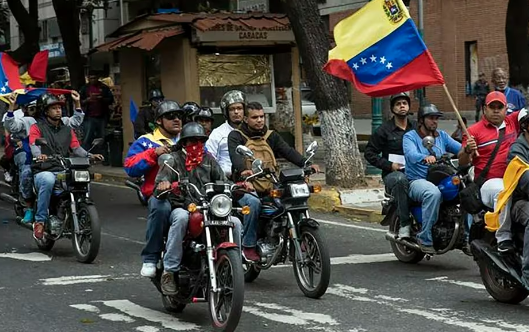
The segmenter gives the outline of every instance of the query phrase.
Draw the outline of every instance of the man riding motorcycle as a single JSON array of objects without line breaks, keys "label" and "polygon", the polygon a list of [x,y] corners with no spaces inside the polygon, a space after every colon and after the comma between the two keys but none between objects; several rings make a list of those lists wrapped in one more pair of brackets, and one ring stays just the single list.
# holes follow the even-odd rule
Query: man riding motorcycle
[{"label": "man riding motorcycle", "polygon": [[[269,130],[265,124],[265,114],[262,105],[257,102],[252,102],[247,105],[243,122],[240,127],[229,134],[228,139],[229,154],[232,164],[232,177],[234,181],[239,181],[253,174],[250,164],[246,162],[245,158],[236,152],[237,145],[245,145],[253,151],[256,158],[262,159],[263,164],[263,168],[271,168],[278,172],[278,166],[275,158],[278,156],[282,157],[299,167],[304,167],[306,159],[293,148],[287,144],[277,132]],[[259,217],[261,209],[261,203],[259,199],[254,196],[246,193],[238,202],[242,205],[246,205],[250,206],[250,213],[244,216],[243,247],[243,253],[246,259],[252,261],[259,261],[260,257],[256,249],[257,241],[257,232]],[[252,182],[253,187],[260,193],[264,193],[270,189],[269,180],[263,178]],[[316,165],[311,166],[317,173],[320,168]]]},{"label": "man riding motorcycle", "polygon": [[[171,153],[173,157],[169,162],[169,166],[179,172],[179,176],[168,167],[163,167],[159,172],[156,179],[157,186],[155,191],[156,195],[172,188],[178,188],[176,183],[179,179],[186,178],[199,189],[203,188],[204,184],[219,181],[227,181],[224,173],[214,158],[204,152],[204,144],[207,138],[203,127],[197,123],[191,122],[184,126],[181,133],[180,140],[177,145],[177,151]],[[172,211],[170,215],[170,228],[167,236],[166,251],[164,257],[164,271],[162,275],[161,288],[164,295],[175,295],[178,289],[176,283],[183,255],[183,248],[182,244],[186,233],[189,220],[189,213],[186,208],[192,201],[191,195],[185,195],[176,189],[168,194],[168,199],[171,203]],[[232,220],[235,224],[234,239],[239,246],[241,225],[237,218],[232,217]]]},{"label": "man riding motorcycle", "polygon": [[201,107],[198,113],[196,113],[193,117],[193,121],[198,123],[204,127],[206,134],[208,138],[211,133],[214,120],[213,114],[212,110],[208,107]]},{"label": "man riding motorcycle", "polygon": [[[503,179],[505,171],[507,167],[507,160],[508,152],[511,146],[516,139],[519,131],[518,116],[518,111],[506,116],[507,108],[507,100],[505,94],[498,91],[493,91],[486,96],[486,105],[482,119],[468,129],[469,137],[463,134],[463,148],[458,155],[460,165],[466,165],[472,163],[475,167],[475,178],[476,180],[483,171],[498,143],[500,137],[502,137],[500,145],[487,173],[485,177],[485,181],[482,185],[480,190],[482,203],[490,209],[494,209],[498,195],[503,188]],[[498,250],[503,251],[508,251],[512,250],[512,243],[511,239],[510,226],[506,227],[502,227],[495,233],[499,243]],[[476,150],[479,155],[475,155]]]},{"label": "man riding motorcycle", "polygon": [[[33,236],[37,239],[42,239],[44,230],[44,224],[48,218],[48,209],[52,193],[56,180],[56,175],[63,170],[59,160],[52,159],[47,161],[49,155],[59,154],[64,157],[68,157],[71,149],[73,154],[80,157],[88,157],[94,160],[103,160],[103,156],[99,154],[91,154],[82,148],[73,130],[62,122],[62,108],[63,102],[59,101],[56,97],[50,94],[42,97],[43,117],[30,127],[29,142],[32,155],[40,161],[33,169],[35,174],[34,181],[37,192],[37,209],[33,226]],[[38,138],[43,138],[47,141],[47,145],[40,147],[34,144]],[[79,101],[77,99],[76,107]]]},{"label": "man riding motorcycle", "polygon": [[404,172],[404,165],[397,162],[388,160],[390,155],[396,155],[404,158],[403,148],[402,143],[404,134],[416,128],[416,122],[408,120],[408,115],[410,107],[410,98],[407,93],[401,93],[390,97],[390,109],[393,114],[393,118],[383,123],[371,137],[365,149],[364,155],[367,161],[372,165],[382,170],[382,177],[386,187],[386,191],[396,200],[398,214],[400,225],[398,237],[403,238],[409,238],[411,225],[408,201],[409,182]]},{"label": "man riding motorcycle", "polygon": [[[422,204],[422,229],[417,235],[417,240],[419,245],[424,253],[431,254],[436,252],[433,246],[432,232],[432,228],[438,218],[440,206],[442,198],[440,190],[432,183],[426,180],[428,172],[429,165],[436,163],[437,159],[447,152],[457,154],[461,147],[460,143],[451,138],[449,134],[441,130],[437,130],[439,118],[443,115],[434,104],[429,104],[422,107],[418,113],[418,128],[406,133],[403,138],[403,147],[406,165],[405,173],[410,182],[409,189],[409,195],[411,199]],[[435,144],[432,151],[435,156],[422,144],[422,139],[427,136],[431,136],[435,138]]]},{"label": "man riding motorcycle", "polygon": [[241,124],[246,106],[247,101],[244,92],[237,90],[232,90],[225,93],[222,98],[220,104],[221,111],[226,119],[226,122],[212,131],[206,144],[207,150],[216,160],[222,168],[227,177],[230,178],[232,171],[232,165],[228,148],[228,135]]},{"label": "man riding motorcycle", "polygon": [[137,139],[131,146],[124,163],[125,170],[128,175],[132,177],[139,177],[144,176],[145,180],[141,189],[145,198],[148,198],[148,208],[149,212],[148,216],[146,236],[146,244],[142,252],[143,265],[141,271],[142,276],[151,278],[155,276],[156,272],[156,265],[160,258],[163,247],[164,226],[167,222],[171,209],[169,202],[151,196],[155,187],[155,181],[159,168],[157,162],[159,156],[166,153],[170,153],[170,147],[176,144],[181,130],[184,113],[177,102],[169,100],[165,100],[157,106],[155,119],[157,127],[152,134],[146,134]]},{"label": "man riding motorcycle", "polygon": [[[37,122],[36,118],[39,112],[44,113],[45,109],[54,105],[62,105],[62,102],[54,95],[47,93],[39,97],[38,101],[32,102],[26,106],[21,107],[24,113],[24,117],[18,118],[14,116],[14,109],[16,101],[16,94],[11,94],[8,98],[9,106],[4,125],[9,131],[13,140],[18,141],[16,149],[14,153],[14,160],[19,172],[19,185],[20,193],[26,204],[26,209],[22,222],[29,223],[33,221],[34,214],[33,207],[33,177],[31,169],[31,151],[29,145],[29,139],[30,127]],[[75,111],[72,117],[62,117],[61,121],[65,125],[75,129],[81,126],[84,118],[84,114],[81,108],[80,97],[76,91],[72,91],[72,98],[74,102]]]},{"label": "man riding motorcycle", "polygon": [[160,89],[154,89],[149,92],[149,97],[150,107],[143,107],[137,116],[134,123],[134,127],[135,137],[139,137],[146,134],[154,131],[155,127],[156,109],[160,103],[164,100],[164,96]]}]

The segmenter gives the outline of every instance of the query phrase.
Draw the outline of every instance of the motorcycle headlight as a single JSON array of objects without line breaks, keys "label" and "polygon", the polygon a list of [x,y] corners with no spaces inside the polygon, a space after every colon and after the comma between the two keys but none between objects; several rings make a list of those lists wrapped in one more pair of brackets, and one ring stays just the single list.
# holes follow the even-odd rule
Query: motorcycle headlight
[{"label": "motorcycle headlight", "polygon": [[85,171],[73,171],[73,174],[74,182],[90,182],[90,175],[89,171],[83,170]]},{"label": "motorcycle headlight", "polygon": [[210,206],[210,211],[216,216],[220,218],[222,218],[228,216],[232,210],[232,202],[230,198],[226,195],[224,194],[219,194],[214,197],[211,201]]},{"label": "motorcycle headlight", "polygon": [[309,197],[310,193],[309,186],[305,183],[301,184],[289,184],[291,195],[294,198],[302,198]]}]

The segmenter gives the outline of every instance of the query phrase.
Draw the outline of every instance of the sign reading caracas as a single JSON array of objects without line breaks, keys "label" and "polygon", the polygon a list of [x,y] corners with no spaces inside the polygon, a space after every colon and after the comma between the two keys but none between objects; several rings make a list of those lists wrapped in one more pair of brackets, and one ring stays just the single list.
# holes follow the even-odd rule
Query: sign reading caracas
[{"label": "sign reading caracas", "polygon": [[229,22],[226,24],[219,24],[212,27],[205,31],[196,30],[196,37],[201,42],[232,41],[264,41],[268,40],[273,41],[280,41],[291,42],[295,40],[290,25],[278,26],[266,28],[257,28],[249,26],[240,26]]}]

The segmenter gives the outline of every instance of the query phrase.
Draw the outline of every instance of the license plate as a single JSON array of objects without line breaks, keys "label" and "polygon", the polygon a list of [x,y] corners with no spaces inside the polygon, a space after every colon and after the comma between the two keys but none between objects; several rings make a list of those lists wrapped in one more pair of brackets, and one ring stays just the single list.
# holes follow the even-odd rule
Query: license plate
[{"label": "license plate", "polygon": [[233,222],[232,222],[229,220],[210,220],[208,223],[209,226],[218,226],[233,227]]}]

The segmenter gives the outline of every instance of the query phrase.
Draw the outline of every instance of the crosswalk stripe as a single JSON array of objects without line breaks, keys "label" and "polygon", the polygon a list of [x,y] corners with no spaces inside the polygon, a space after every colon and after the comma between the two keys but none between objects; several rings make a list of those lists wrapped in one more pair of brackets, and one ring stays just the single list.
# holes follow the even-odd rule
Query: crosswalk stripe
[{"label": "crosswalk stripe", "polygon": [[440,276],[442,277],[438,277],[427,279],[424,280],[429,281],[437,281],[456,285],[475,289],[484,290],[485,288],[484,284],[466,281],[461,281],[448,279],[448,277],[446,276]]}]

